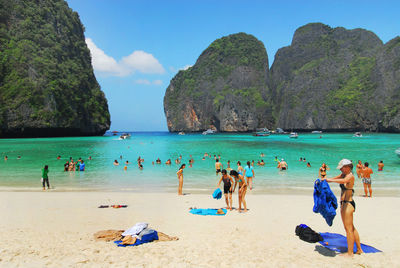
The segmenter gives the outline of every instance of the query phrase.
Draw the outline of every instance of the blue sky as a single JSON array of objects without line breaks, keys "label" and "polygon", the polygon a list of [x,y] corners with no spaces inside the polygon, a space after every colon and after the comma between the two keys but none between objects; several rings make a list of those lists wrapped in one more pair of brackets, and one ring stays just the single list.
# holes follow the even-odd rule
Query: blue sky
[{"label": "blue sky", "polygon": [[70,7],[79,13],[82,22],[86,29],[85,35],[93,57],[96,77],[107,97],[112,121],[111,130],[153,131],[163,131],[167,130],[163,107],[163,97],[170,80],[174,77],[178,70],[194,64],[199,55],[214,40],[223,36],[239,32],[245,32],[253,35],[263,42],[267,50],[270,66],[277,50],[290,44],[293,34],[297,28],[311,22],[321,22],[334,27],[342,26],[348,29],[361,28],[374,31],[385,43],[400,34],[400,23],[398,12],[400,8],[400,1],[376,1],[368,0],[360,1],[342,0],[318,1],[295,0],[289,1],[241,1],[237,0],[225,1],[209,0],[153,1],[113,0],[67,0]]}]

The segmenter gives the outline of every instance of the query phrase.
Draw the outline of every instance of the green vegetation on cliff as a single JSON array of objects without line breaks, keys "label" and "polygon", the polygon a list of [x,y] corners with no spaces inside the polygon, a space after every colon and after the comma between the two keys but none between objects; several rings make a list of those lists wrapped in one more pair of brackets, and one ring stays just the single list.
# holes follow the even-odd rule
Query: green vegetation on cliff
[{"label": "green vegetation on cliff", "polygon": [[[30,0],[0,0],[0,101],[1,105],[0,128],[2,132],[11,135],[61,135],[64,128],[66,135],[88,135],[101,134],[109,128],[110,120],[107,102],[94,76],[89,51],[84,40],[83,27],[77,13],[72,11],[64,0],[42,0],[38,1]],[[43,131],[39,129],[58,129],[58,134],[50,130]],[[30,133],[23,134],[23,129],[32,129]]]}]

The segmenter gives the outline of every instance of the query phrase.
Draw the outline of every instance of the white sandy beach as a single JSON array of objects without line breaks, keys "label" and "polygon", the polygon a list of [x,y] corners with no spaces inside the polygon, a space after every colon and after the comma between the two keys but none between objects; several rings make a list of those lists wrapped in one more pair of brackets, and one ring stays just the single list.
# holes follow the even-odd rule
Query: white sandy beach
[{"label": "white sandy beach", "polygon": [[[358,207],[355,214],[355,224],[361,236],[361,242],[379,248],[384,253],[365,254],[351,258],[338,256],[316,244],[310,244],[300,240],[294,233],[296,225],[304,223],[319,232],[332,232],[345,234],[339,214],[335,219],[332,227],[328,226],[320,215],[312,212],[313,202],[312,196],[280,195],[247,195],[249,213],[240,214],[236,211],[230,212],[225,216],[197,216],[189,213],[189,207],[206,208],[218,208],[225,205],[224,200],[213,200],[210,195],[189,194],[182,197],[169,193],[152,193],[84,192],[0,192],[0,267],[198,267],[392,267],[400,267],[400,249],[399,216],[400,198],[392,197],[378,197],[370,199],[354,196]],[[151,227],[166,234],[179,237],[179,241],[150,243],[134,247],[119,248],[112,242],[95,241],[93,235],[96,231],[110,229],[126,229],[142,221],[149,223]],[[96,207],[101,205],[127,204],[128,208],[115,209],[111,208],[101,209]],[[234,199],[234,208],[237,204],[236,193]]]}]

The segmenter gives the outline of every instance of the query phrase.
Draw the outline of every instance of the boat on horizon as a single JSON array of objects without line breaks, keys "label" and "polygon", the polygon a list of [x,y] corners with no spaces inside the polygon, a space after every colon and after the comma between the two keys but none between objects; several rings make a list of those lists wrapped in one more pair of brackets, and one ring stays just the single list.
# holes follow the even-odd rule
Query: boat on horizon
[{"label": "boat on horizon", "polygon": [[186,134],[182,131],[177,134],[179,135],[184,135]]},{"label": "boat on horizon", "polygon": [[129,133],[124,133],[120,135],[120,139],[125,140],[125,139],[129,139],[131,136],[131,134]]},{"label": "boat on horizon", "polygon": [[322,134],[322,131],[318,130],[315,130],[310,133],[314,134]]},{"label": "boat on horizon", "polygon": [[362,132],[355,132],[353,136],[354,137],[363,137],[361,133]]},{"label": "boat on horizon", "polygon": [[399,148],[395,150],[395,152],[400,159],[400,148]]},{"label": "boat on horizon", "polygon": [[253,136],[269,136],[271,134],[269,130],[266,128],[258,128],[257,127],[256,132],[253,133]]},{"label": "boat on horizon", "polygon": [[216,133],[216,130],[208,129],[202,133],[203,135],[214,134]]},{"label": "boat on horizon", "polygon": [[296,138],[297,140],[298,136],[298,133],[296,132],[291,132],[289,138]]}]

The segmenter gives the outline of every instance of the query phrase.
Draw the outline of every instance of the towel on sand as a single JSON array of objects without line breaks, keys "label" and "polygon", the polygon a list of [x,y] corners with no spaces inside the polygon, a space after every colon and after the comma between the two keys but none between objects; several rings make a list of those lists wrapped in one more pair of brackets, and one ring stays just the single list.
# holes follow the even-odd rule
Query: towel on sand
[{"label": "towel on sand", "polygon": [[[339,253],[346,253],[348,249],[347,244],[347,238],[344,236],[340,234],[325,232],[327,233],[320,233],[323,239],[323,241],[318,242],[323,246],[331,250],[335,251]],[[383,252],[373,247],[361,243],[361,247],[365,254],[366,253],[370,253]],[[354,253],[356,252],[357,248],[356,249],[356,245],[354,242]]]},{"label": "towel on sand", "polygon": [[213,193],[212,195],[214,199],[221,199],[222,195],[222,190],[221,192],[220,188],[217,188]]},{"label": "towel on sand", "polygon": [[142,235],[141,238],[142,239],[137,238],[133,238],[133,241],[136,241],[132,244],[123,245],[123,240],[119,240],[114,242],[116,244],[120,247],[133,246],[141,245],[142,244],[151,242],[155,240],[158,240],[158,235],[157,231],[153,230],[149,230],[147,233]]},{"label": "towel on sand", "polygon": [[223,214],[218,214],[218,209],[212,209],[208,208],[210,209],[191,209],[189,212],[196,215],[210,215],[221,216],[226,215],[227,211],[226,209],[221,209],[223,212]]},{"label": "towel on sand", "polygon": [[111,241],[120,240],[124,231],[125,230],[104,230],[96,232],[94,235],[93,235],[96,240],[107,241]]},{"label": "towel on sand", "polygon": [[135,225],[128,229],[123,233],[122,232],[122,236],[127,236],[129,235],[134,236],[138,234],[144,230],[144,229],[148,227],[148,224],[146,223],[136,223]]}]

